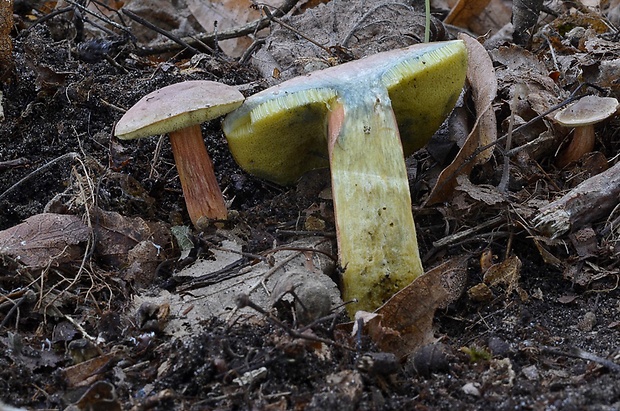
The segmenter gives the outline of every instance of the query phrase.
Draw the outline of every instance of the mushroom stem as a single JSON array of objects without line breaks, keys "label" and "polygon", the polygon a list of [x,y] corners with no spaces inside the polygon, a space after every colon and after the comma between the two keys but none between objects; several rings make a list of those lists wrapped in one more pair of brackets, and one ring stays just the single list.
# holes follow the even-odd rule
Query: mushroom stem
[{"label": "mushroom stem", "polygon": [[202,136],[200,125],[196,124],[170,133],[170,139],[174,157],[185,199],[187,209],[192,222],[196,227],[198,220],[202,217],[215,220],[223,220],[227,218],[227,208],[213,169],[212,161],[206,149]]},{"label": "mushroom stem", "polygon": [[423,272],[417,247],[404,155],[423,146],[446,118],[461,92],[467,69],[467,53],[463,41],[450,42],[418,45],[382,53],[292,79],[250,97],[240,108],[228,115],[223,124],[233,157],[246,171],[280,184],[292,184],[306,171],[328,165],[324,157],[328,157],[331,170],[340,264],[344,271],[343,292],[346,299],[356,298],[360,303],[346,305],[351,317],[358,310],[372,311]]},{"label": "mushroom stem", "polygon": [[556,163],[561,169],[572,162],[580,159],[584,155],[593,151],[594,149],[596,140],[594,126],[592,125],[585,125],[587,126],[575,127],[572,139],[570,143],[559,156]]},{"label": "mushroom stem", "polygon": [[359,87],[364,93],[351,93],[335,103],[330,103],[331,111],[328,122],[328,147],[332,180],[332,186],[340,264],[343,269],[343,289],[345,301],[355,299],[360,302],[347,306],[351,316],[358,310],[372,311],[424,272],[419,255],[414,222],[411,207],[411,200],[403,150],[396,121],[386,87]]}]

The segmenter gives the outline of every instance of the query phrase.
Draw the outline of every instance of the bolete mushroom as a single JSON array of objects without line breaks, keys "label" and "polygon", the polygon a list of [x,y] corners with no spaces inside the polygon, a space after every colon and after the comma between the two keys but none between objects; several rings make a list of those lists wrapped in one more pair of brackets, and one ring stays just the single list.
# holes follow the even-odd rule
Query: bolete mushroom
[{"label": "bolete mushroom", "polygon": [[594,125],[610,117],[618,110],[619,104],[617,99],[612,97],[601,97],[592,95],[584,97],[560,111],[554,117],[557,123],[566,127],[574,127],[574,131],[572,139],[570,143],[557,158],[557,166],[563,167],[580,158],[585,154],[591,152],[594,148],[596,139],[595,134]]},{"label": "bolete mushroom", "polygon": [[349,314],[353,315],[356,310],[374,310],[395,293],[423,273],[417,243],[404,156],[423,146],[441,124],[454,105],[464,84],[468,55],[461,40],[438,43],[415,45],[404,49],[392,50],[292,79],[249,97],[242,106],[224,118],[223,129],[234,158],[243,169],[252,174],[280,184],[292,184],[307,170],[330,166],[340,265],[343,269],[343,296],[345,300],[357,299],[358,303],[348,305]]},{"label": "bolete mushroom", "polygon": [[240,106],[245,98],[235,87],[211,81],[184,81],[164,87],[145,96],[126,112],[116,125],[114,134],[121,139],[132,139],[168,133],[189,216],[195,226],[202,217],[212,220],[223,220],[227,218],[227,208],[214,172],[212,161],[207,151],[202,135],[200,124],[226,114]]}]

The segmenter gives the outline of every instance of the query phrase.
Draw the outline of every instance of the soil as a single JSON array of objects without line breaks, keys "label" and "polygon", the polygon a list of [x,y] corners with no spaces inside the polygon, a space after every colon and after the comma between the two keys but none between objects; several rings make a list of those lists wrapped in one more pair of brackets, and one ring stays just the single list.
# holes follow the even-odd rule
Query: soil
[{"label": "soil", "polygon": [[[204,331],[178,340],[165,333],[163,308],[137,314],[131,296],[174,287],[167,280],[182,267],[178,248],[170,241],[149,280],[139,284],[101,250],[81,243],[79,257],[49,269],[28,270],[4,253],[0,266],[0,401],[23,409],[200,410],[214,409],[315,410],[469,409],[474,410],[620,410],[620,297],[615,230],[604,231],[606,215],[592,223],[596,240],[588,256],[578,253],[567,235],[554,242],[533,241],[534,232],[508,207],[528,191],[547,201],[571,186],[549,156],[539,159],[539,175],[519,175],[510,202],[496,207],[471,199],[420,207],[442,165],[424,148],[408,159],[419,241],[426,268],[453,256],[469,255],[467,289],[483,282],[483,251],[488,250],[494,263],[516,255],[522,264],[514,282],[492,287],[492,297],[479,300],[466,293],[434,316],[436,343],[420,349],[401,362],[377,348],[366,334],[348,335],[339,326],[349,320],[342,310],[306,329],[305,337],[286,305],[278,311],[279,321],[230,322],[204,317]],[[0,230],[6,230],[41,212],[78,215],[86,220],[98,209],[169,226],[190,225],[169,144],[164,137],[122,143],[113,138],[113,126],[127,108],[151,91],[184,80],[207,79],[241,87],[246,97],[267,86],[258,70],[247,64],[208,55],[190,60],[191,54],[139,56],[131,42],[114,43],[112,53],[102,52],[100,42],[79,48],[63,28],[76,24],[65,15],[33,26],[16,14],[17,31],[13,33],[14,71],[6,77],[2,88],[4,119],[0,124],[0,161],[17,160],[0,168]],[[329,183],[326,173],[312,174],[296,187],[280,187],[246,174],[232,159],[217,119],[201,127],[221,186],[236,216],[231,226],[240,226],[246,254],[256,255],[305,235],[302,229],[309,215],[322,221],[321,232],[334,233],[330,199],[323,194]],[[472,171],[473,183],[496,186],[503,161],[499,150],[491,162]],[[618,144],[618,123],[598,127],[598,148],[609,160]],[[500,215],[500,223],[438,248],[432,243]],[[209,258],[208,245],[194,249],[194,258]],[[500,127],[510,114],[508,110],[496,110]],[[562,263],[554,265],[540,247],[550,250]],[[149,328],[135,319],[141,316],[156,320]],[[85,261],[87,274],[76,276]],[[513,164],[513,174],[524,171]],[[89,367],[78,368],[87,358]]]}]

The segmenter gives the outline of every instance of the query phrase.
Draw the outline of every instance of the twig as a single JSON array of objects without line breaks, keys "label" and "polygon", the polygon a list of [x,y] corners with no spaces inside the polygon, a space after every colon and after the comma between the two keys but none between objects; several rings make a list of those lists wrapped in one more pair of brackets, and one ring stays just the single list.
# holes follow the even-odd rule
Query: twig
[{"label": "twig", "polygon": [[571,347],[566,351],[559,350],[551,347],[543,347],[542,352],[558,356],[563,356],[582,359],[595,362],[603,366],[611,371],[616,373],[620,373],[620,365],[591,353],[580,349],[576,347]]},{"label": "twig", "polygon": [[25,166],[29,164],[29,160],[23,157],[12,160],[2,161],[0,161],[0,170],[4,170],[12,168],[20,167],[21,166]]},{"label": "twig", "polygon": [[38,25],[47,21],[58,15],[69,12],[74,10],[74,6],[69,6],[59,9],[57,9],[38,19],[30,26],[19,34],[19,37],[22,37],[24,33],[27,33],[32,30],[32,29]]},{"label": "twig", "polygon": [[13,306],[0,324],[0,330],[3,328],[14,313],[17,312],[16,325],[16,329],[19,323],[19,307],[26,302],[34,302],[36,299],[36,295],[33,291],[29,289],[19,300],[15,301],[10,300],[13,304]]},{"label": "twig", "polygon": [[[189,45],[193,45],[200,41],[207,43],[213,42],[216,40],[223,40],[236,38],[251,34],[268,26],[271,21],[268,17],[263,17],[254,21],[239,27],[234,28],[226,31],[218,31],[217,35],[214,33],[203,34],[192,37],[185,37],[180,39]],[[137,51],[137,54],[144,55],[149,55],[172,51],[178,43],[172,42],[164,42],[148,47],[143,47]],[[290,11],[296,4],[299,0],[286,0],[282,6],[274,10],[273,15],[280,16],[284,15]]]},{"label": "twig", "polygon": [[398,3],[383,3],[374,7],[364,14],[349,31],[340,42],[343,47],[347,44],[355,32],[359,29],[363,22],[376,12],[380,8],[385,7],[389,8],[389,6],[400,6],[413,13],[414,9],[406,4]]},{"label": "twig", "polygon": [[438,248],[449,245],[462,239],[468,237],[474,233],[488,227],[493,226],[503,221],[505,217],[501,216],[496,217],[482,223],[475,227],[470,228],[441,239],[435,242],[433,242],[433,246]]},{"label": "twig", "polygon": [[[166,37],[185,48],[189,50],[195,54],[200,54],[200,51],[189,44],[182,39],[174,35],[167,31],[160,28],[134,13],[126,9],[122,9],[123,13],[133,20],[158,33]],[[215,54],[212,49],[208,51]]]},{"label": "twig", "polygon": [[320,48],[330,55],[334,55],[334,53],[327,47],[319,43],[313,39],[307,36],[299,30],[276,17],[270,12],[267,6],[263,6],[263,10],[266,16],[271,20],[277,23],[283,27],[289,30],[308,41],[316,46]]},{"label": "twig", "polygon": [[300,230],[291,230],[277,229],[276,234],[288,235],[299,236],[320,236],[330,238],[335,238],[336,234],[333,232],[320,231]]},{"label": "twig", "polygon": [[32,172],[26,176],[10,187],[0,195],[0,202],[4,199],[12,192],[28,181],[35,176],[41,173],[57,163],[62,161],[66,159],[74,160],[79,158],[79,154],[75,152],[71,152],[65,154],[50,161]]},{"label": "twig", "polygon": [[339,343],[335,341],[326,339],[310,334],[305,334],[293,329],[285,324],[251,300],[247,294],[240,294],[237,299],[237,307],[240,308],[248,307],[253,309],[264,316],[269,322],[282,328],[287,334],[293,338],[298,338],[318,342],[337,347],[350,351],[356,351],[356,349]]},{"label": "twig", "polygon": [[135,38],[128,28],[121,25],[109,19],[102,15],[96,13],[90,10],[86,7],[78,3],[73,0],[65,0],[69,3],[83,12],[91,15],[120,30],[126,32],[130,36],[135,39]]},{"label": "twig", "polygon": [[[514,117],[517,106],[517,103],[521,88],[518,84],[514,89],[512,98],[510,104],[510,111],[509,123],[505,146],[505,152],[509,152],[511,148],[514,124]],[[510,159],[508,156],[504,156],[503,161],[504,161],[501,180],[498,186],[498,190],[503,193],[506,193],[508,187],[510,176]]]},{"label": "twig", "polygon": [[600,217],[611,210],[617,205],[620,194],[620,162],[612,167],[586,180],[557,200],[540,209],[532,221],[537,229],[554,238],[558,237],[568,231],[578,229]]},{"label": "twig", "polygon": [[[334,261],[338,260],[337,256],[325,251],[319,249],[308,247],[281,246],[268,250],[265,254],[271,254],[280,251],[291,250],[289,251],[308,252],[314,252],[322,254]],[[315,244],[317,246],[329,240],[326,239],[322,241]]]},{"label": "twig", "polygon": [[288,263],[299,256],[302,252],[295,252],[281,261],[272,268],[263,274],[261,280],[257,282],[250,288],[248,292],[250,293],[257,289],[259,286],[264,284],[264,282],[276,272],[284,267]]}]

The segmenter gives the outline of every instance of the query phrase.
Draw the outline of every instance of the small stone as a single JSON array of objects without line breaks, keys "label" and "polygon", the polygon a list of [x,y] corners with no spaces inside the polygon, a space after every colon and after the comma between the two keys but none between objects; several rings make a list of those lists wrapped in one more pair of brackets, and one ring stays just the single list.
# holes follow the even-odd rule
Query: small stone
[{"label": "small stone", "polygon": [[533,381],[538,380],[539,376],[539,374],[536,366],[535,365],[531,365],[522,369],[522,373],[528,380]]},{"label": "small stone", "polygon": [[579,330],[586,332],[592,331],[596,323],[596,315],[594,312],[588,311],[578,323],[577,326]]},{"label": "small stone", "polygon": [[505,341],[495,336],[491,336],[488,341],[488,348],[493,356],[501,356],[499,357],[505,356],[509,353],[510,349],[510,345]]},{"label": "small stone", "polygon": [[465,394],[477,397],[480,397],[481,394],[477,386],[478,384],[469,382],[462,387],[462,390]]}]

